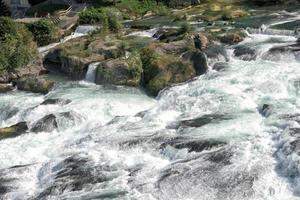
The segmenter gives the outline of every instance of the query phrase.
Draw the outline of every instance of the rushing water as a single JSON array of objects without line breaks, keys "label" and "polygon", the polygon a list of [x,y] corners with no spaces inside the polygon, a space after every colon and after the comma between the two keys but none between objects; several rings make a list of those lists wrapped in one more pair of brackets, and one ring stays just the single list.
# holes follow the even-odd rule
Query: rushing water
[{"label": "rushing water", "polygon": [[[300,107],[299,94],[300,70],[299,55],[292,51],[281,55],[267,52],[274,46],[294,44],[297,38],[284,36],[250,35],[247,39],[239,45],[254,49],[256,57],[249,62],[233,56],[233,47],[227,49],[231,59],[224,69],[220,71],[211,70],[206,74],[191,81],[164,90],[157,99],[152,99],[137,89],[122,87],[108,87],[99,86],[82,81],[78,82],[60,81],[53,90],[46,96],[24,92],[16,91],[0,95],[0,128],[25,120],[31,128],[40,119],[47,115],[71,111],[79,117],[70,125],[65,119],[61,119],[56,130],[51,132],[29,133],[17,137],[0,141],[0,198],[17,200],[30,199],[64,199],[68,200],[107,199],[220,200],[295,200],[300,199],[300,162],[298,153],[300,149]],[[40,105],[45,99],[51,98],[69,99],[73,102],[68,104]],[[94,81],[94,69],[91,65],[85,81]],[[183,120],[198,119],[192,122]]]}]

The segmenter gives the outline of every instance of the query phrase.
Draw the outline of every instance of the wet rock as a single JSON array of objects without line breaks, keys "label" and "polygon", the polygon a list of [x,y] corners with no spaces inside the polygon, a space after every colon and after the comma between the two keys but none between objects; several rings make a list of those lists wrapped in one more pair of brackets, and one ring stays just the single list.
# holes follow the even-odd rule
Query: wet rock
[{"label": "wet rock", "polygon": [[260,112],[264,117],[268,117],[272,114],[271,113],[272,109],[271,111],[272,107],[270,105],[266,104],[264,104],[261,109]]},{"label": "wet rock", "polygon": [[226,70],[229,66],[229,64],[225,62],[217,62],[219,63],[215,63],[212,68],[214,70],[218,71],[222,71]]},{"label": "wet rock", "polygon": [[3,139],[16,137],[21,135],[27,132],[28,128],[27,123],[25,122],[21,122],[19,123],[18,123],[9,127],[1,128],[0,129],[0,140]]},{"label": "wet rock", "polygon": [[139,86],[140,84],[143,69],[142,68],[142,63],[140,59],[139,55],[132,55],[127,59],[121,58],[105,61],[99,64],[96,71],[96,84],[109,84],[118,85],[135,86]]},{"label": "wet rock", "polygon": [[201,75],[207,72],[208,68],[207,57],[205,53],[199,50],[195,50],[197,51],[193,51],[193,52],[190,59],[191,59],[191,60],[193,64],[194,70],[195,68],[196,74],[197,76]]},{"label": "wet rock", "polygon": [[76,122],[81,120],[82,118],[80,115],[74,112],[70,111],[71,112],[64,112],[55,114],[51,114],[47,115],[36,122],[31,129],[32,132],[51,132],[57,129],[63,129],[68,128],[74,126]]},{"label": "wet rock", "polygon": [[[182,197],[196,199],[252,199],[254,193],[253,186],[254,182],[259,174],[256,169],[235,168],[237,167],[231,160],[233,152],[225,147],[222,148],[205,152],[197,156],[175,162],[161,171],[160,176],[157,182],[157,189],[155,192],[154,196],[165,199],[181,199]],[[206,191],[204,192],[198,192],[200,187],[200,191]],[[189,185],[193,185],[193,187],[188,187]]]},{"label": "wet rock", "polygon": [[5,93],[13,90],[13,87],[11,85],[7,84],[0,84],[0,93]]},{"label": "wet rock", "polygon": [[31,76],[29,77],[23,77],[17,80],[16,83],[17,87],[19,90],[28,91],[35,93],[39,93],[46,94],[53,88],[55,82],[51,81],[36,77],[31,77]]},{"label": "wet rock", "polygon": [[194,35],[194,42],[195,48],[202,50],[206,49],[208,47],[209,41],[207,37],[207,36],[202,33],[198,33]]},{"label": "wet rock", "polygon": [[47,99],[40,104],[41,105],[55,105],[53,104],[65,105],[71,103],[72,101],[68,99]]},{"label": "wet rock", "polygon": [[168,144],[169,145],[177,149],[181,149],[185,148],[188,149],[189,152],[200,152],[204,150],[208,150],[212,148],[216,148],[221,146],[226,145],[226,143],[222,141],[213,140],[213,139],[206,140],[196,139],[192,139],[180,137],[176,138],[173,138],[166,142],[161,145],[161,148],[165,148]]},{"label": "wet rock", "polygon": [[188,127],[199,127],[203,126],[207,124],[213,123],[217,123],[225,120],[229,120],[232,119],[232,116],[225,115],[219,114],[211,114],[209,115],[204,115],[198,118],[187,120],[181,121],[179,124],[179,126]]},{"label": "wet rock", "polygon": [[206,49],[204,51],[208,59],[208,64],[211,66],[218,62],[227,62],[229,61],[229,57],[227,53],[226,48],[222,45],[215,44],[211,45]]},{"label": "wet rock", "polygon": [[57,122],[56,120],[56,116],[52,114],[50,114],[37,121],[33,126],[31,130],[33,132],[51,132],[58,128]]},{"label": "wet rock", "polygon": [[253,49],[252,49],[249,47],[242,45],[238,46],[237,45],[234,49],[234,56],[238,57],[243,60],[248,61],[255,60],[257,55],[256,56],[256,51]]},{"label": "wet rock", "polygon": [[[74,156],[65,159],[61,162],[54,166],[51,170],[51,174],[53,174],[54,179],[51,183],[47,184],[47,188],[36,197],[36,199],[44,199],[50,196],[55,196],[67,193],[73,192],[80,191],[85,188],[87,189],[96,184],[102,183],[103,182],[109,180],[102,172],[104,169],[95,165],[95,163],[91,162],[86,158],[82,158]],[[41,178],[49,174],[40,174]]]}]

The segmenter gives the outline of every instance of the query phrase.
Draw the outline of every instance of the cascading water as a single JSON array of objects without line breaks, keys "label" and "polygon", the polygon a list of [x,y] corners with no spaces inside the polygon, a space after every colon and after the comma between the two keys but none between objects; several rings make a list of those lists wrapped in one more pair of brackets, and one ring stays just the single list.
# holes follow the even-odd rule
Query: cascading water
[{"label": "cascading water", "polygon": [[99,64],[99,62],[95,62],[97,63],[92,63],[88,66],[88,70],[85,77],[85,81],[93,83],[95,83],[96,75],[96,71],[97,67]]},{"label": "cascading water", "polygon": [[61,41],[59,42],[50,44],[46,46],[40,47],[38,49],[39,53],[43,55],[44,55],[51,49],[52,49],[60,44],[64,43],[72,39],[88,35],[90,33],[100,28],[99,26],[85,25],[81,25],[76,28],[75,32],[70,35],[65,37],[66,38],[61,39]]},{"label": "cascading water", "polygon": [[[77,113],[79,120],[70,125],[63,119],[59,121],[58,128],[50,132],[28,133],[15,138],[0,140],[0,199],[161,199],[165,200],[176,199],[218,200],[222,199],[239,200],[300,200],[299,152],[300,134],[299,127],[300,119],[299,84],[300,65],[294,52],[287,52],[284,57],[272,56],[271,48],[296,43],[296,38],[284,36],[250,35],[246,40],[233,49],[228,49],[231,57],[227,66],[220,72],[212,70],[192,81],[172,87],[163,91],[155,101],[137,89],[122,87],[111,88],[78,82],[62,82],[46,96],[16,91],[0,95],[0,126],[5,127],[25,120],[32,129],[38,120],[49,114],[59,114],[65,112]],[[256,56],[246,61],[231,53],[239,46],[249,48]],[[44,100],[53,98],[70,99],[70,104],[40,105]],[[94,80],[94,68],[97,64],[91,64],[86,79],[90,81]]]}]

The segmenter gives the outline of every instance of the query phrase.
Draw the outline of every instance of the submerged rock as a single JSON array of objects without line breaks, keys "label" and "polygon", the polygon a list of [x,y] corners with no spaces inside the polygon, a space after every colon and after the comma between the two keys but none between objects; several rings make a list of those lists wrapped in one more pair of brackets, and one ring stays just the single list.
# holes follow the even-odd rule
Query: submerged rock
[{"label": "submerged rock", "polygon": [[165,148],[168,144],[169,145],[177,149],[181,149],[185,148],[188,149],[189,152],[200,152],[204,150],[208,150],[215,147],[219,147],[225,145],[226,143],[226,142],[214,140],[212,139],[202,140],[204,139],[192,139],[180,137],[177,137],[166,142],[161,145],[161,148]]},{"label": "submerged rock", "polygon": [[0,84],[0,93],[5,93],[13,90],[13,87],[11,85],[7,84]]},{"label": "submerged rock", "polygon": [[211,114],[209,115],[204,115],[198,118],[187,120],[181,121],[179,124],[179,126],[188,127],[200,127],[210,123],[217,123],[225,120],[229,120],[232,119],[232,116],[225,115],[221,114]]},{"label": "submerged rock", "polygon": [[59,99],[47,99],[40,104],[41,105],[51,105],[55,104],[64,105],[71,103],[72,101],[68,99],[63,99],[57,98]]},{"label": "submerged rock", "polygon": [[[91,186],[101,183],[110,179],[110,178],[106,177],[104,173],[102,173],[104,169],[100,166],[96,166],[92,161],[90,161],[86,158],[82,158],[75,156],[65,159],[54,166],[50,169],[53,176],[53,181],[46,185],[46,189],[37,196],[36,199],[44,199],[50,196],[58,196],[65,193],[80,191],[84,189],[88,190],[92,188]],[[41,172],[40,177],[42,178],[49,175]]]},{"label": "submerged rock", "polygon": [[230,66],[229,65],[229,64],[225,62],[217,62],[219,63],[215,63],[212,68],[214,70],[219,71],[223,71]]},{"label": "submerged rock", "polygon": [[16,81],[17,88],[20,90],[33,92],[34,93],[39,93],[46,94],[53,88],[54,84],[54,82],[37,77],[22,77]]},{"label": "submerged rock", "polygon": [[16,137],[23,134],[27,132],[28,128],[27,123],[25,122],[22,122],[18,123],[9,127],[1,128],[0,129],[0,140],[3,139],[9,138]]},{"label": "submerged rock", "polygon": [[255,60],[257,56],[256,53],[255,49],[251,49],[250,47],[242,45],[241,45],[234,47],[234,56],[235,56],[243,60],[248,61]]}]

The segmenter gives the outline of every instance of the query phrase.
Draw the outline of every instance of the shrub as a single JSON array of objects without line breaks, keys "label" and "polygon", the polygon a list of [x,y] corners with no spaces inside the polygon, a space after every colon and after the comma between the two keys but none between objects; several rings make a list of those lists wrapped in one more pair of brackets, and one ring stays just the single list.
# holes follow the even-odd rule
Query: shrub
[{"label": "shrub", "polygon": [[33,57],[37,56],[37,49],[35,44],[33,41],[31,33],[22,25],[16,23],[9,18],[5,17],[0,17],[0,72],[7,71],[11,71],[17,68],[25,66],[33,59]]},{"label": "shrub", "polygon": [[191,25],[187,22],[183,22],[180,27],[179,34],[184,34],[190,32],[192,29]]},{"label": "shrub", "polygon": [[129,16],[134,15],[140,16],[144,15],[148,12],[150,11],[156,14],[161,15],[165,15],[169,13],[169,11],[166,6],[165,6],[161,3],[157,3],[157,1],[151,0],[140,0],[142,1],[136,0],[122,0],[121,2],[116,5],[120,10],[125,11],[126,11]]},{"label": "shrub", "polygon": [[28,30],[33,34],[34,39],[40,47],[41,46],[47,45],[55,41],[58,37],[57,30],[54,24],[48,20],[44,19],[38,21],[27,25]]},{"label": "shrub", "polygon": [[122,15],[118,9],[114,8],[89,8],[79,14],[79,23],[82,24],[101,24],[101,31],[105,33],[109,30],[110,31],[115,32],[119,32],[122,28],[123,26],[121,22],[122,18]]}]

